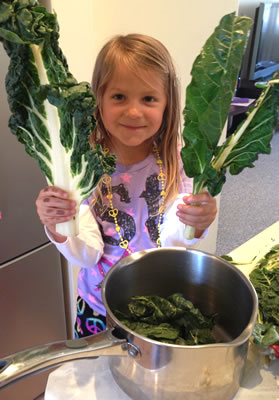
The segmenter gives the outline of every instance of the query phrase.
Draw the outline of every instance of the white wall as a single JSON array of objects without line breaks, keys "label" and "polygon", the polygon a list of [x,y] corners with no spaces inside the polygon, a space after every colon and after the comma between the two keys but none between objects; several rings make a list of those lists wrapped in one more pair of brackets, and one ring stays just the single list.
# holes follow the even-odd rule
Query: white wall
[{"label": "white wall", "polygon": [[82,0],[78,1],[60,0],[41,0],[40,3],[51,3],[52,11],[56,12],[60,28],[60,37],[59,42],[63,52],[67,59],[71,73],[73,74],[78,81],[91,81],[91,77],[94,63],[95,45],[94,41],[95,32],[93,28],[94,0]]},{"label": "white wall", "polygon": [[[102,45],[113,35],[134,32],[145,33],[156,37],[166,45],[174,58],[181,81],[182,86],[185,90],[186,85],[190,80],[190,72],[192,64],[205,41],[212,32],[224,14],[238,10],[238,0],[213,0],[209,3],[195,0],[134,0],[130,3],[126,0],[80,0],[79,2],[63,0],[51,0],[52,6],[58,17],[60,28],[60,45],[68,60],[71,71],[78,80],[86,80],[90,81],[95,58]],[[181,99],[184,101],[184,92]]]}]

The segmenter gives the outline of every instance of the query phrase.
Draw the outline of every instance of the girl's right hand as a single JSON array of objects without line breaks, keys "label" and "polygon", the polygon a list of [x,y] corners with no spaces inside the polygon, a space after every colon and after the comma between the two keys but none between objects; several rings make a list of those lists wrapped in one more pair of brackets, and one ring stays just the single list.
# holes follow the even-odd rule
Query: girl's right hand
[{"label": "girl's right hand", "polygon": [[70,220],[76,213],[76,202],[69,199],[69,196],[67,192],[57,187],[50,186],[46,188],[41,190],[36,200],[37,212],[41,221],[47,228],[52,235],[54,240],[58,242],[63,242],[68,238],[56,232],[56,224],[65,222]]}]

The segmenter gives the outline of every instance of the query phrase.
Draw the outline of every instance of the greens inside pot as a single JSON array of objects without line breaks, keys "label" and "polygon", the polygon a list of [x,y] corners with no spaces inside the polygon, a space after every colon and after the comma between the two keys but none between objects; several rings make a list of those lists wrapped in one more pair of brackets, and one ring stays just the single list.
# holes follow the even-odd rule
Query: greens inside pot
[{"label": "greens inside pot", "polygon": [[166,343],[182,345],[198,345],[216,343],[214,336],[212,334],[212,330],[215,324],[216,314],[210,315],[205,315],[180,293],[174,293],[166,298],[154,295],[144,296],[133,296],[128,305],[128,312],[126,313],[114,309],[114,313],[121,322],[130,329],[141,335],[151,339]]}]

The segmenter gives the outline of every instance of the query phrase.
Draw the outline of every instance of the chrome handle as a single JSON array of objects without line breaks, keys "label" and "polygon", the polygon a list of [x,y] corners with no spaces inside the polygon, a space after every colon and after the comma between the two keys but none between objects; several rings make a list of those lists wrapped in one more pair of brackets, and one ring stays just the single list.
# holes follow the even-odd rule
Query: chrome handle
[{"label": "chrome handle", "polygon": [[126,339],[118,339],[112,333],[114,328],[85,338],[62,341],[55,342],[27,349],[9,356],[3,358],[0,362],[0,389],[11,383],[15,382],[19,379],[40,371],[56,366],[68,361],[79,359],[94,358],[103,355],[117,355],[126,356],[127,352],[122,344],[127,344]]}]

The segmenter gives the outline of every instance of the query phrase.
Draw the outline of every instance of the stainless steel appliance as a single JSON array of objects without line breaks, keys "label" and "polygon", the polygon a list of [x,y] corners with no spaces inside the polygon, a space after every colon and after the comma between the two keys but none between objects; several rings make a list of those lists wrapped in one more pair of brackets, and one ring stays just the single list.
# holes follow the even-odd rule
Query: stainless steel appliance
[{"label": "stainless steel appliance", "polygon": [[[46,186],[46,181],[36,162],[24,152],[24,148],[11,133],[8,127],[8,120],[10,115],[5,88],[5,78],[10,60],[0,44],[0,196],[0,358],[28,347],[51,341],[62,340],[67,337],[66,331],[65,306],[63,283],[63,276],[60,256],[53,245],[49,243],[36,213],[35,200],[40,189]],[[0,394],[0,400],[33,400],[44,391],[49,372],[34,376],[3,389]]]}]

